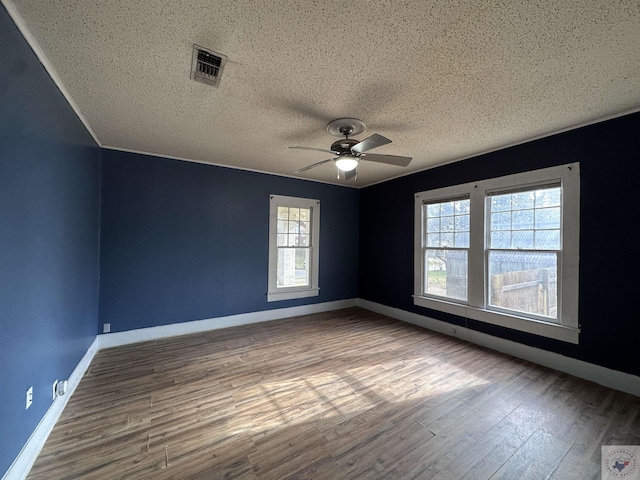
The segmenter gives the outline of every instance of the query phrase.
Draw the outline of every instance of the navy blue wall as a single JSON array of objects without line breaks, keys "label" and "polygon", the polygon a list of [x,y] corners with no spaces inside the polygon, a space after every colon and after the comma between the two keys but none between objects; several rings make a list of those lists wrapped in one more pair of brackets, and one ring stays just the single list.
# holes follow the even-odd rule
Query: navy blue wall
[{"label": "navy blue wall", "polygon": [[[5,10],[0,6],[0,370],[0,476],[7,470],[51,404],[51,387],[54,380],[68,378],[95,338],[97,332],[99,232],[99,173],[101,152],[35,56]],[[30,385],[34,388],[33,406],[25,411],[26,391]]]},{"label": "navy blue wall", "polygon": [[640,113],[593,125],[397,179],[361,190],[360,229],[360,297],[374,302],[457,324],[464,325],[464,318],[413,306],[414,193],[432,189],[572,162],[581,162],[580,281],[579,316],[582,332],[577,346],[470,320],[470,328],[511,340],[552,351],[624,372],[640,375],[640,368],[634,339],[640,338],[637,301],[640,284],[636,270],[640,267],[640,251],[635,246],[634,237],[640,175]]},{"label": "navy blue wall", "polygon": [[[0,404],[0,474],[8,468],[51,404],[51,381],[68,378],[95,338],[100,324],[108,322],[117,331],[357,297],[458,324],[465,319],[413,306],[413,213],[415,192],[576,161],[581,162],[581,209],[580,320],[583,330],[579,345],[571,345],[469,320],[470,328],[640,376],[634,342],[640,335],[635,302],[639,284],[635,274],[640,254],[632,242],[636,205],[636,184],[640,176],[640,113],[624,117],[383,183],[362,190],[146,156],[99,149],[36,58],[4,9],[0,7]],[[320,295],[312,298],[267,303],[269,193],[314,198],[321,200]],[[28,411],[24,407],[27,387],[34,386],[34,403]]]},{"label": "navy blue wall", "polygon": [[[354,189],[250,172],[129,153],[107,150],[103,152],[100,323],[111,323],[112,332],[119,331],[357,297],[358,293],[358,191]],[[311,298],[267,303],[269,194],[296,196],[319,199],[321,203],[320,228],[320,296]]]}]

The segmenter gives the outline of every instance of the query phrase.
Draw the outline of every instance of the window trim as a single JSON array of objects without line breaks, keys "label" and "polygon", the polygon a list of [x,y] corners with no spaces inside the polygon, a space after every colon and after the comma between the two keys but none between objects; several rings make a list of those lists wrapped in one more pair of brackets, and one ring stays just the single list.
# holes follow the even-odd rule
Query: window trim
[{"label": "window trim", "polygon": [[[580,175],[579,162],[569,164],[421,192],[415,194],[414,239],[414,305],[456,315],[470,319],[572,343],[577,344],[579,340],[578,297],[580,202]],[[488,233],[486,226],[486,199],[489,193],[517,188],[531,188],[548,185],[554,182],[562,185],[562,207],[561,252],[558,258],[558,275],[561,280],[562,291],[558,294],[559,308],[559,323],[529,318],[487,308],[486,302],[487,276],[485,256]],[[436,201],[443,201],[468,194],[471,200],[468,295],[466,303],[423,296],[424,265],[422,261],[423,224],[422,205]]]},{"label": "window trim", "polygon": [[[319,296],[319,264],[320,212],[320,201],[316,199],[278,195],[272,194],[270,198],[269,233],[269,254],[267,302]],[[277,288],[277,214],[278,206],[282,206],[298,208],[308,208],[312,209],[311,218],[311,245],[310,286]]]}]

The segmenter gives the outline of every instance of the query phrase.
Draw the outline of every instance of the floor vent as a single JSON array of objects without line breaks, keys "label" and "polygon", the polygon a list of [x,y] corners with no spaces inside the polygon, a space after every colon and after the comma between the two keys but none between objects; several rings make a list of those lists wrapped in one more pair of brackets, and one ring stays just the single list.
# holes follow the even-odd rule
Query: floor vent
[{"label": "floor vent", "polygon": [[194,44],[193,49],[191,79],[210,85],[218,86],[227,57],[211,50],[195,45]]}]

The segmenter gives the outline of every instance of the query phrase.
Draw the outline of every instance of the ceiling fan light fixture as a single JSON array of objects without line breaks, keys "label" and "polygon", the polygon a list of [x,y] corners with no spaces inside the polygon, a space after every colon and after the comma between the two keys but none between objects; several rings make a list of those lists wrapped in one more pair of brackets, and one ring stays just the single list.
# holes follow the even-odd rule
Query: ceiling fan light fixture
[{"label": "ceiling fan light fixture", "polygon": [[347,156],[338,157],[335,162],[338,169],[344,172],[352,171],[358,166],[359,160],[355,157]]}]

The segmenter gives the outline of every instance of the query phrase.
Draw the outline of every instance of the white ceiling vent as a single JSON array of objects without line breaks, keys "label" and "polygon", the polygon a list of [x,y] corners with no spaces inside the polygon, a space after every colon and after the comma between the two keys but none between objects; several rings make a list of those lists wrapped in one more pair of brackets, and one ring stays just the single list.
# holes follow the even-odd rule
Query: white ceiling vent
[{"label": "white ceiling vent", "polygon": [[227,57],[221,54],[194,44],[193,49],[191,75],[191,79],[210,85],[218,86],[221,76]]}]

